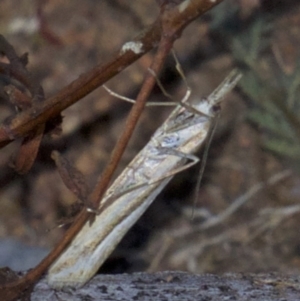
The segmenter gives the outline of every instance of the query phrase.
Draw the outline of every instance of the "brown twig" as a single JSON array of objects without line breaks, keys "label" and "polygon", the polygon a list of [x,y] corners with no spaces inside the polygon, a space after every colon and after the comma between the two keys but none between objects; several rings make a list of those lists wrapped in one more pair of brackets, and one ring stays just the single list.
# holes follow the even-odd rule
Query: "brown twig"
[{"label": "brown twig", "polygon": [[33,79],[31,75],[26,68],[28,61],[28,57],[27,53],[26,53],[19,57],[16,53],[14,49],[5,39],[1,34],[0,37],[0,50],[7,58],[9,60],[9,64],[5,63],[0,63],[0,73],[5,74],[12,77],[24,85],[28,90],[31,94],[33,102],[40,101],[44,99],[44,93],[42,87],[35,81]]},{"label": "brown twig", "polygon": [[[84,74],[64,88],[54,96],[47,99],[42,103],[36,105],[30,109],[23,112],[3,123],[0,129],[0,148],[17,138],[26,136],[31,130],[40,124],[56,116],[64,110],[88,94],[120,72],[158,44],[162,35],[161,18],[159,17],[147,30],[136,37],[133,41],[143,45],[141,52],[137,53],[132,51],[118,52],[108,63],[98,66]],[[187,0],[182,3],[189,3],[185,10],[181,11],[175,9],[169,13],[169,28],[178,29],[177,34],[193,20],[224,0],[217,0],[213,1],[207,0]]]},{"label": "brown twig", "polygon": [[[27,53],[18,58],[18,56],[13,48],[0,34],[0,50],[6,57],[9,61],[9,63],[0,63],[0,73],[4,74],[18,81],[25,86],[32,96],[30,97],[22,91],[12,84],[4,88],[5,91],[11,103],[20,110],[23,111],[30,108],[35,104],[44,100],[44,94],[42,86],[38,82],[34,80],[30,73],[26,68],[28,61]],[[45,124],[42,124],[35,128],[24,138],[16,156],[13,166],[18,173],[23,174],[27,173],[29,171],[33,164],[37,155],[39,148],[41,142],[44,134]]]},{"label": "brown twig", "polygon": [[[193,20],[223,0],[210,1],[212,0],[188,0],[176,6],[172,1],[161,1],[161,15],[146,32],[137,37],[134,41],[142,44],[142,51],[137,53],[132,51],[120,51],[110,62],[105,65],[97,67],[79,78],[62,90],[55,96],[46,100],[12,119],[0,128],[0,146],[4,146],[17,137],[22,137],[39,125],[54,117],[63,110],[77,101],[89,93],[122,70],[146,52],[155,47],[159,41],[158,51],[153,61],[151,68],[157,75],[162,67],[166,57],[172,47],[174,42],[180,35],[182,30]],[[136,103],[132,108],[126,123],[126,127],[119,140],[113,152],[110,160],[103,174],[89,198],[92,203],[97,206],[109,184],[113,173],[131,136],[145,105],[147,99],[155,82],[155,78],[147,72],[144,83],[138,96]],[[24,290],[36,282],[46,270],[53,261],[58,257],[75,236],[81,228],[88,220],[92,215],[83,209],[56,248],[34,269],[21,279],[0,288],[0,293],[3,300],[14,300]]]}]

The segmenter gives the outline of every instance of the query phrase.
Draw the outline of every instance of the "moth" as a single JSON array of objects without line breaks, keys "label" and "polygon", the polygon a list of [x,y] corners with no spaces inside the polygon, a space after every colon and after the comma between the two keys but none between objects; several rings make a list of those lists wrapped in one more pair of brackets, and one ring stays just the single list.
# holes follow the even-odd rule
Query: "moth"
[{"label": "moth", "polygon": [[215,117],[219,112],[220,105],[226,95],[234,88],[241,77],[240,73],[234,69],[225,79],[208,97],[199,99],[197,103],[192,105],[187,103],[188,97],[184,98],[173,111],[164,123],[155,132],[148,143],[129,164],[106,192],[98,209],[99,213],[91,225],[88,221],[76,236],[68,247],[52,265],[47,273],[47,281],[52,287],[59,288],[67,286],[76,287],[84,285],[97,271],[126,233],[145,211],[174,175],[197,163],[200,159],[192,154],[204,144],[212,125]]}]

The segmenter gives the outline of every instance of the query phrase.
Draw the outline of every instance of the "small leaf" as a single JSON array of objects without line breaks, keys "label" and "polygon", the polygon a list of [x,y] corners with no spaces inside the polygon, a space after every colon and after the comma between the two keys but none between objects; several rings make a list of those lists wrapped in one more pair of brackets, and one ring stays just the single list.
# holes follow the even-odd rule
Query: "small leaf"
[{"label": "small leaf", "polygon": [[76,197],[84,203],[86,203],[86,202],[88,195],[88,188],[85,182],[85,180],[83,174],[78,170],[65,158],[58,152],[57,151],[53,151],[51,155],[51,157],[55,162],[56,165],[58,169],[58,171],[63,181],[66,186],[72,193],[76,195]]},{"label": "small leaf", "polygon": [[24,139],[19,149],[13,164],[14,169],[20,174],[26,174],[31,168],[36,158],[44,132],[44,125],[40,125],[36,130],[31,132],[31,134]]},{"label": "small leaf", "polygon": [[[37,156],[41,141],[43,137],[45,126],[41,125],[31,132],[28,136],[24,138],[16,156],[12,165],[15,170],[20,174],[26,174],[31,168]],[[20,110],[22,111],[27,109],[31,107],[31,101],[30,97],[12,85],[7,85],[4,89],[8,96],[9,96],[10,102]]]}]

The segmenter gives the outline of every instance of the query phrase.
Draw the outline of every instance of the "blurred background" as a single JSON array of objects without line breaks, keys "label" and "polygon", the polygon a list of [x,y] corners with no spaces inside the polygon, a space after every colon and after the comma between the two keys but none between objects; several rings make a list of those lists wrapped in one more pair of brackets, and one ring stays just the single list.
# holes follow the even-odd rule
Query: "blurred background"
[{"label": "blurred background", "polygon": [[[222,105],[222,110],[209,152],[200,191],[194,191],[200,165],[176,176],[127,235],[102,268],[100,272],[115,273],[138,271],[181,270],[200,273],[247,272],[299,272],[300,264],[300,202],[300,143],[300,106],[298,98],[300,94],[300,3],[295,0],[224,0],[224,2],[191,24],[175,44],[175,49],[192,92],[191,101],[207,96],[234,67],[239,67],[244,74],[243,79]],[[20,176],[10,166],[11,158],[19,144],[15,143],[0,150],[0,266],[9,266],[17,270],[27,269],[35,265],[61,239],[66,227],[57,228],[62,219],[68,218],[76,199],[62,183],[50,155],[53,150],[58,150],[83,173],[91,189],[104,167],[122,128],[131,105],[109,95],[102,87],[63,112],[63,134],[56,139],[44,138],[37,160],[28,175]],[[0,4],[0,32],[16,50],[18,54],[29,53],[28,69],[43,87],[47,96],[53,95],[63,87],[98,64],[104,63],[127,42],[155,20],[159,12],[156,2],[152,0],[131,1],[59,0],[44,1],[2,0]],[[148,141],[154,131],[169,115],[171,108],[153,107],[145,110],[117,173],[117,175]],[[151,51],[107,84],[113,91],[134,99],[155,53]],[[174,58],[170,57],[160,78],[164,87],[177,100],[182,98],[187,88],[175,68]],[[0,108],[0,121],[15,112],[1,97]],[[158,87],[153,92],[150,101],[166,101]],[[203,156],[203,149],[196,155]]]}]

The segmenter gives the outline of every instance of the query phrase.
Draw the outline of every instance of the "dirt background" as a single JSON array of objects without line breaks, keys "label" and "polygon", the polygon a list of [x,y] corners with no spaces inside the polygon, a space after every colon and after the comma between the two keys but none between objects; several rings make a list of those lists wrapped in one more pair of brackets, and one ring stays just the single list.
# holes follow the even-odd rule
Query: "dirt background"
[{"label": "dirt background", "polygon": [[[300,183],[298,161],[269,151],[264,147],[267,131],[256,123],[249,121],[249,113],[265,99],[253,99],[239,87],[223,104],[221,117],[209,153],[202,184],[195,201],[195,185],[199,171],[199,166],[177,175],[126,236],[100,271],[114,273],[141,271],[180,270],[200,273],[245,272],[298,272],[300,267],[299,211]],[[63,235],[64,228],[56,228],[60,220],[68,216],[76,199],[63,184],[50,157],[51,150],[57,150],[66,156],[85,176],[88,184],[92,187],[102,170],[123,127],[130,105],[111,96],[100,87],[89,96],[63,112],[63,134],[55,140],[48,138],[44,140],[33,169],[25,176],[17,175],[9,164],[18,144],[10,145],[0,151],[0,263],[14,267],[29,268],[24,263],[33,263],[53,247]],[[1,0],[0,5],[0,32],[15,48],[18,54],[29,52],[29,71],[39,80],[48,96],[53,95],[63,87],[97,64],[105,62],[125,43],[154,21],[159,11],[155,1],[147,0],[133,1],[53,0],[49,1]],[[269,71],[275,65],[279,74],[290,76],[296,73],[300,44],[300,6],[297,1],[228,0],[191,24],[175,44],[175,49],[192,91],[191,101],[209,94],[235,65],[241,65],[241,54],[232,46],[237,35],[252,49],[253,43],[267,44],[258,59],[263,69]],[[118,174],[147,142],[153,132],[169,114],[170,109],[155,107],[146,109],[118,170]],[[136,96],[154,52],[146,55],[108,83],[109,87],[118,93],[132,98]],[[173,60],[171,56],[161,77],[165,88],[178,100],[185,94],[186,87],[176,72]],[[252,39],[249,30],[262,19],[266,20],[267,31],[258,41]],[[1,102],[0,117],[2,121],[13,112],[7,103]],[[232,205],[242,199],[245,203],[226,216],[221,215]],[[150,100],[161,101],[164,97],[157,87]],[[268,180],[274,176],[283,177],[273,185],[268,185]],[[249,196],[256,188],[257,192]],[[215,221],[213,225],[206,224]]]}]

